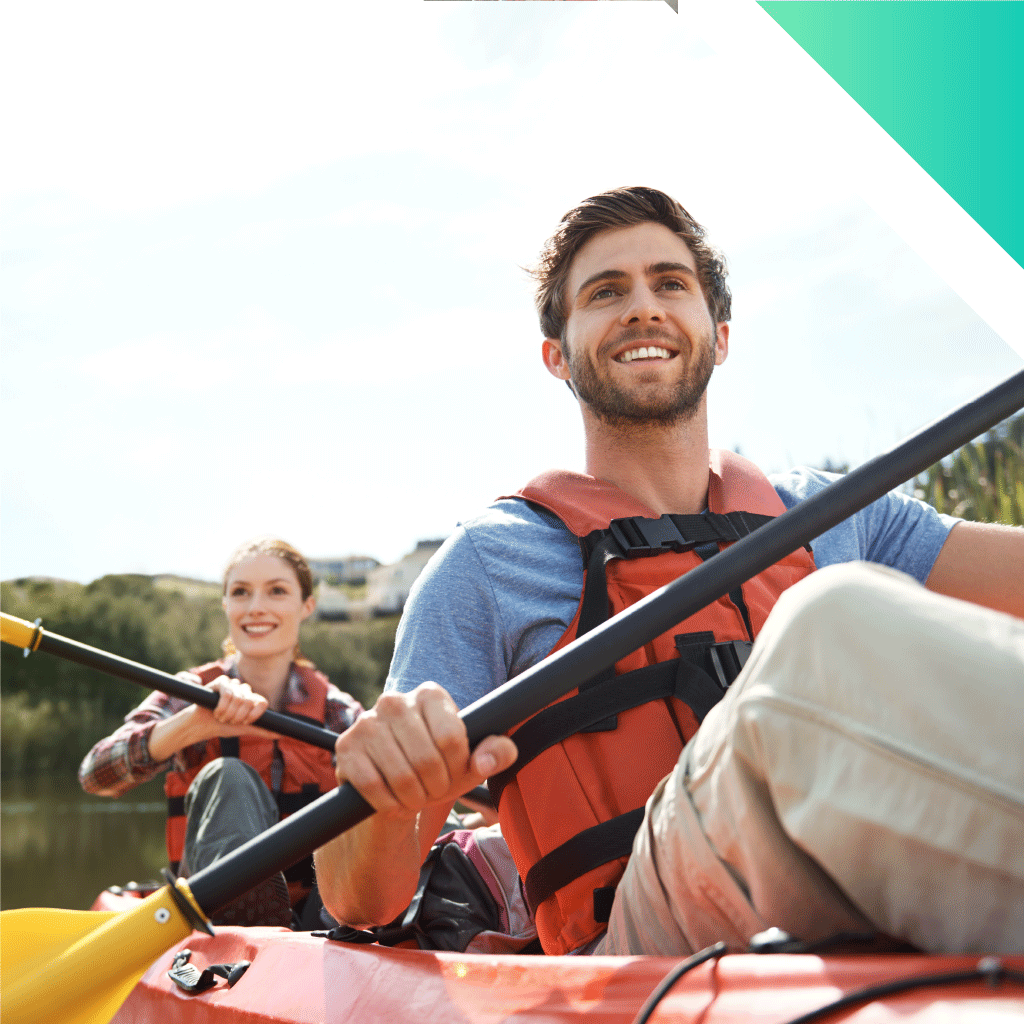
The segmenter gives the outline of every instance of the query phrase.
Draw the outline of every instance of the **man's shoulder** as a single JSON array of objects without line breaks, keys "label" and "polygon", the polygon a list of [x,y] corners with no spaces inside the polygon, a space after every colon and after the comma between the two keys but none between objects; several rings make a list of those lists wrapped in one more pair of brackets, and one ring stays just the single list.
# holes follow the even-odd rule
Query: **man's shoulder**
[{"label": "man's shoulder", "polygon": [[784,472],[767,473],[767,478],[783,502],[787,509],[816,494],[832,483],[841,478],[840,474],[799,465]]},{"label": "man's shoulder", "polygon": [[501,498],[475,515],[461,521],[460,526],[473,532],[484,531],[491,529],[508,529],[541,530],[557,528],[560,524],[553,514],[521,497],[512,496]]},{"label": "man's shoulder", "polygon": [[571,547],[575,552],[578,543],[555,515],[520,498],[501,498],[478,513],[463,519],[435,556],[438,562],[472,558],[486,563],[492,560],[503,561],[511,556],[517,558],[528,557],[530,551],[554,547]]}]

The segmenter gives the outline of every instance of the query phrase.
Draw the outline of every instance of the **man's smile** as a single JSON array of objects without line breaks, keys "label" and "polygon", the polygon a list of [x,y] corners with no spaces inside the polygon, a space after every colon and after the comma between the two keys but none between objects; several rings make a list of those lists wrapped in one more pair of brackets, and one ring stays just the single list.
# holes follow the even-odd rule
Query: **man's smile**
[{"label": "man's smile", "polygon": [[640,346],[627,349],[614,357],[615,362],[626,363],[638,360],[651,360],[658,359],[667,360],[673,358],[677,353],[660,346]]}]

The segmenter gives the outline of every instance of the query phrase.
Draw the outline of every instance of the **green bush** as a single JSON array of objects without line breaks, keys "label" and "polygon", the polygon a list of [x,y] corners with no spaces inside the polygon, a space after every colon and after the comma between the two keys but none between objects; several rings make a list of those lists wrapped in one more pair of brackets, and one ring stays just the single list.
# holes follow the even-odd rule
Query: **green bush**
[{"label": "green bush", "polygon": [[933,466],[913,482],[912,489],[915,495],[933,505],[938,511],[967,520],[1022,526],[1024,522],[1024,413],[997,426],[983,438],[971,442]]}]

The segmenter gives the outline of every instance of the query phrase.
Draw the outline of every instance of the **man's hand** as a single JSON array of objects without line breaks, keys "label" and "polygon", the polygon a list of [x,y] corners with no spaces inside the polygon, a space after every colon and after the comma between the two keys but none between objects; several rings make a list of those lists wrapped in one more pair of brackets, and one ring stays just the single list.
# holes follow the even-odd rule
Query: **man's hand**
[{"label": "man's hand", "polygon": [[487,736],[471,754],[466,731],[454,701],[440,685],[427,681],[408,694],[382,694],[374,708],[361,714],[353,726],[340,736],[336,745],[338,783],[349,781],[377,811],[390,816],[409,816],[436,802],[450,805],[462,794],[484,782],[487,777],[510,766],[518,756],[514,742],[506,736]]},{"label": "man's hand", "polygon": [[415,892],[420,867],[457,797],[512,764],[517,756],[515,744],[506,736],[489,736],[471,754],[465,727],[449,694],[436,683],[426,681],[408,694],[384,694],[371,711],[364,711],[335,744],[338,784],[350,781],[364,799],[379,812],[317,850],[314,856],[320,893],[326,907],[336,919],[355,927],[387,923],[405,908]]}]

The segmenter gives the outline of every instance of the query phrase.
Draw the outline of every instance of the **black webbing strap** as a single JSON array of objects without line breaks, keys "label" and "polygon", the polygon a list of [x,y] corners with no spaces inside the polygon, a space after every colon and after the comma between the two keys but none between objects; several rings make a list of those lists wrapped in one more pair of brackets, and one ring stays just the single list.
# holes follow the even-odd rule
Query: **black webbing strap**
[{"label": "black webbing strap", "polygon": [[276,800],[281,816],[293,814],[318,798],[321,794],[320,787],[315,783],[304,783],[300,792],[280,792],[275,795]]},{"label": "black webbing strap", "polygon": [[593,915],[596,922],[605,923],[609,921],[617,886],[598,887],[593,890]]},{"label": "black webbing strap", "polygon": [[[686,647],[687,656],[651,665],[601,682],[576,695],[544,709],[510,735],[517,745],[518,757],[514,765],[488,779],[488,788],[496,808],[505,787],[523,767],[548,748],[606,718],[654,700],[675,696],[689,706],[700,723],[710,709],[720,700],[734,675],[724,685],[715,681],[716,677],[709,674],[702,660],[710,647],[732,648],[733,644],[696,643]],[[718,661],[732,666],[741,656],[723,655]]]},{"label": "black webbing strap", "polygon": [[587,872],[620,857],[629,856],[635,836],[643,820],[645,809],[641,807],[584,830],[543,857],[528,871],[524,886],[529,906],[534,912],[545,899]]},{"label": "black webbing strap", "polygon": [[692,515],[666,514],[658,518],[630,517],[611,520],[608,531],[615,539],[622,553],[619,557],[632,558],[654,555],[667,550],[682,552],[690,550],[699,545],[710,543],[729,543],[737,541],[774,517],[739,511],[722,514],[710,513]]},{"label": "black webbing strap", "polygon": [[239,737],[219,737],[218,741],[221,757],[231,757],[238,758],[240,753]]},{"label": "black webbing strap", "polygon": [[657,518],[631,517],[612,520],[607,530],[596,530],[579,540],[587,573],[587,584],[583,597],[578,635],[583,635],[608,618],[607,588],[605,567],[611,559],[647,557],[670,551],[685,552],[704,545],[730,543],[740,539],[771,520],[771,516],[742,512],[732,512],[727,514],[681,515],[667,514]]},{"label": "black webbing strap", "polygon": [[[741,539],[771,520],[773,516],[737,511],[724,514],[708,513],[697,515],[666,514],[658,518],[630,517],[612,520],[607,530],[596,530],[579,539],[586,573],[577,636],[584,635],[609,618],[606,564],[613,559],[647,557],[670,551],[681,552],[693,550],[705,561],[720,550],[720,545]],[[751,622],[740,588],[736,588],[729,596],[741,612],[749,638],[754,639]],[[610,667],[579,687],[581,691],[614,677],[614,667]],[[587,731],[608,731],[616,727],[615,717],[609,717],[592,724]]]}]

